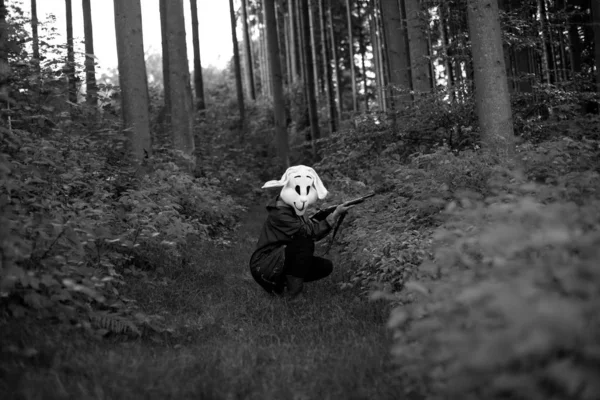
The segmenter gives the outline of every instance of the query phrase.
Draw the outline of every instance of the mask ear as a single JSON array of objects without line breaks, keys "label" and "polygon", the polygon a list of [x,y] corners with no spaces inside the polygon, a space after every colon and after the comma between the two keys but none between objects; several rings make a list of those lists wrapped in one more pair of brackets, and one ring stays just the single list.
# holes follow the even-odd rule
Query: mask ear
[{"label": "mask ear", "polygon": [[290,175],[290,167],[285,172],[280,180],[274,180],[268,181],[261,187],[264,188],[281,187],[286,185],[288,183]]},{"label": "mask ear", "polygon": [[327,196],[328,192],[324,186],[321,180],[315,171],[311,168],[309,168],[312,173],[313,174],[315,179],[314,181],[314,185],[317,192],[317,196],[319,200],[323,199]]}]

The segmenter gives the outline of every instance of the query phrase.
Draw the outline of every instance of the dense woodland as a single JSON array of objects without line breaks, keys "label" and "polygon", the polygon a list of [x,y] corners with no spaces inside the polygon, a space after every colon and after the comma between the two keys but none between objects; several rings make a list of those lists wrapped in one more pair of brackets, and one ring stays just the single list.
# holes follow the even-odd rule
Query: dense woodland
[{"label": "dense woodland", "polygon": [[[36,0],[16,1],[0,0],[0,398],[45,398],[376,399],[600,399],[600,83],[600,0],[229,0],[233,53],[226,71],[202,67],[198,29],[198,14],[204,12],[196,0],[160,0],[162,54],[144,53],[140,0],[113,0],[119,66],[108,74],[97,74],[92,23],[98,1],[82,0],[83,16],[72,15],[71,0],[54,0],[68,11],[66,27],[36,15]],[[296,163],[315,167],[331,194],[325,206],[371,192],[378,195],[351,210],[333,244],[334,276],[310,288],[308,298],[299,304],[268,298],[248,275],[247,267],[270,194],[258,188]],[[81,42],[73,36],[73,18],[84,20],[85,36]],[[189,68],[186,35],[193,38],[193,70]],[[185,31],[184,6],[192,11],[192,32]],[[58,31],[67,42],[53,45]]]}]

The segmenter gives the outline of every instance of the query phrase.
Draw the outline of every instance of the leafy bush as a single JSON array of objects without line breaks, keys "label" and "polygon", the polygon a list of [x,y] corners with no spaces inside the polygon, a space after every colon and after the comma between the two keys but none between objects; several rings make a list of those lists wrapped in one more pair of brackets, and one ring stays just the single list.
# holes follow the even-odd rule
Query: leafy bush
[{"label": "leafy bush", "polygon": [[[340,234],[339,243],[344,246],[341,257],[345,264],[352,265],[353,274],[347,285],[369,289],[375,284],[384,283],[399,291],[418,265],[428,257],[431,231],[445,220],[445,216],[441,214],[447,202],[466,196],[478,199],[485,197],[491,189],[489,180],[494,170],[493,159],[481,152],[466,151],[458,155],[445,146],[430,152],[411,156],[407,164],[402,164],[402,141],[386,145],[395,135],[383,131],[359,136],[345,135],[336,146],[338,151],[317,165],[318,170],[327,182],[332,182],[329,188],[333,195],[329,202],[338,203],[374,190],[379,194],[367,203],[356,207],[345,221],[346,226]],[[344,157],[344,150],[348,156],[346,162],[337,161]],[[351,145],[353,140],[360,142],[355,146]],[[378,152],[379,145],[386,149]]]},{"label": "leafy bush", "polygon": [[205,178],[194,178],[171,161],[172,156],[159,154],[138,167],[124,160],[124,138],[110,131],[90,136],[67,134],[57,128],[41,137],[28,131],[2,128],[5,139],[2,144],[0,199],[3,209],[1,234],[0,301],[12,316],[20,316],[34,310],[37,315],[56,316],[66,321],[77,321],[96,314],[94,310],[109,310],[129,314],[136,308],[120,294],[125,281],[122,274],[135,265],[154,271],[176,266],[184,262],[189,236],[206,240],[220,240],[225,233],[235,227],[241,207],[216,187],[215,182]]},{"label": "leafy bush", "polygon": [[[504,188],[481,200],[468,199],[449,213],[451,218],[434,236],[435,253],[432,260],[421,265],[415,277],[419,282],[406,283],[408,290],[395,299],[403,304],[392,313],[389,323],[397,338],[393,351],[405,371],[424,392],[429,392],[433,398],[524,398],[533,399],[566,398],[594,399],[600,397],[600,386],[595,378],[600,370],[599,347],[600,321],[597,317],[600,288],[600,275],[597,267],[600,245],[600,202],[597,198],[580,205],[565,200],[559,188],[513,180],[511,184],[503,183]],[[545,204],[550,191],[553,198],[563,200]],[[594,190],[600,189],[600,184],[596,179]]]}]

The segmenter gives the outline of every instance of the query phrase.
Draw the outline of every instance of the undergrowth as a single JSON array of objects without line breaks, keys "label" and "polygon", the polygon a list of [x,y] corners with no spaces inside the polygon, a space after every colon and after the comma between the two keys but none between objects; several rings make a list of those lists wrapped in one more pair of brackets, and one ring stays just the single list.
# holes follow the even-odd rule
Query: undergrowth
[{"label": "undergrowth", "polygon": [[597,138],[596,115],[572,117],[569,122],[547,125],[534,142],[521,141],[513,165],[503,164],[475,146],[454,150],[440,137],[441,147],[407,149],[405,137],[412,133],[405,130],[349,131],[325,144],[329,155],[315,167],[330,180],[335,203],[375,190],[378,195],[353,209],[341,233],[342,257],[354,272],[341,287],[359,287],[374,299],[387,299],[396,306],[387,324],[396,336],[392,351],[409,388],[429,398],[461,398],[594,399],[600,396],[595,377],[600,371],[598,355],[600,324],[595,312],[599,304],[600,278],[598,274],[600,210],[600,143]]},{"label": "undergrowth", "polygon": [[[3,314],[18,318],[30,314],[58,318],[67,323],[89,326],[100,318],[130,316],[137,307],[121,297],[120,293],[125,282],[123,276],[132,266],[143,270],[162,272],[185,263],[190,240],[221,241],[235,226],[243,209],[230,197],[222,193],[213,179],[192,177],[159,152],[139,166],[129,164],[122,151],[122,139],[118,133],[109,131],[95,135],[67,134],[58,129],[43,135],[23,130],[2,128],[5,139],[0,150],[3,154],[0,194],[3,209],[1,239],[2,265],[0,272],[0,294]],[[104,332],[111,323],[99,323],[99,332]],[[144,321],[132,319],[131,326]]]}]

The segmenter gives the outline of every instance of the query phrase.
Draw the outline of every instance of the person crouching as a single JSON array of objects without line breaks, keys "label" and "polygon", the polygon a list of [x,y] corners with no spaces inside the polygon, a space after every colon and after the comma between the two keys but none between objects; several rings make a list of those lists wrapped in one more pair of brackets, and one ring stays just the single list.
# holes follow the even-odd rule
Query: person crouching
[{"label": "person crouching", "polygon": [[307,209],[318,200],[324,199],[328,193],[314,169],[303,165],[297,165],[287,169],[281,179],[266,182],[261,188],[282,187],[281,191],[267,206],[268,215],[261,232],[256,248],[251,257],[249,265],[252,276],[259,285],[272,295],[283,295],[287,286],[287,296],[295,298],[302,293],[304,283],[319,280],[329,275],[333,269],[333,264],[330,260],[314,255],[315,243],[328,235],[338,218],[351,207],[339,205],[334,212],[321,221],[315,221],[306,215]]}]

